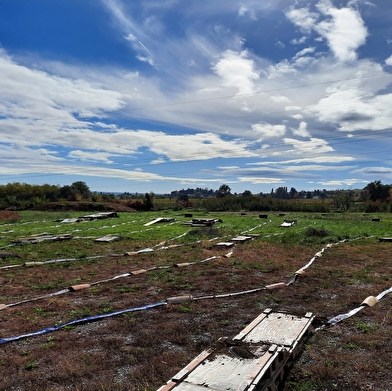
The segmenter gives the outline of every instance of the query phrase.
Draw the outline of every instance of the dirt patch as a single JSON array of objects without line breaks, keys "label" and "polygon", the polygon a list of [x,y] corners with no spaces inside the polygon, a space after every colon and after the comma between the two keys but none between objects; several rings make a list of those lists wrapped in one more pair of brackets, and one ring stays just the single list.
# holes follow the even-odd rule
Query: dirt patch
[{"label": "dirt patch", "polygon": [[22,217],[17,213],[12,211],[6,210],[0,210],[0,221],[16,221],[21,219]]}]

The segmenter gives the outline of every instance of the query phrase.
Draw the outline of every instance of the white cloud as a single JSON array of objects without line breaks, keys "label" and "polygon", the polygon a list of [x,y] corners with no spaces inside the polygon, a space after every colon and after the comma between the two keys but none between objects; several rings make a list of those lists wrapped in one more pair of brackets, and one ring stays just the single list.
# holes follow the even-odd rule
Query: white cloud
[{"label": "white cloud", "polygon": [[319,16],[317,13],[310,12],[308,8],[304,8],[296,9],[292,6],[285,14],[288,19],[293,23],[300,28],[303,33],[309,33],[313,29],[316,22]]},{"label": "white cloud", "polygon": [[301,121],[298,128],[299,129],[291,128],[293,132],[294,135],[302,137],[309,137],[310,135],[309,131],[307,129],[307,124],[305,121]]},{"label": "white cloud", "polygon": [[315,105],[308,108],[308,113],[313,113],[318,115],[318,120],[327,123],[331,123],[338,124],[341,131],[351,132],[361,130],[381,130],[390,128],[392,118],[392,114],[390,110],[392,103],[392,94],[388,94],[373,96],[369,95],[369,91],[361,90],[356,87],[347,87],[339,86],[333,89],[331,87],[328,97],[322,99]]},{"label": "white cloud", "polygon": [[296,115],[292,115],[292,118],[299,120],[302,120],[303,119],[303,115],[299,114],[294,114]]},{"label": "white cloud", "polygon": [[392,55],[385,60],[385,64],[389,66],[392,66]]},{"label": "white cloud", "polygon": [[306,36],[302,36],[304,37],[296,38],[291,40],[290,43],[294,45],[298,45],[302,44],[306,42],[307,38]]},{"label": "white cloud", "polygon": [[150,162],[150,163],[154,165],[157,164],[161,164],[166,163],[166,160],[162,158],[157,158],[159,159],[155,159]]},{"label": "white cloud", "polygon": [[327,154],[323,155],[315,155],[297,159],[282,160],[276,161],[266,161],[254,163],[250,163],[247,165],[269,165],[267,166],[276,165],[289,165],[303,163],[339,163],[351,161],[355,160],[355,158],[348,156],[342,156]]},{"label": "white cloud", "polygon": [[105,89],[81,79],[75,79],[58,77],[39,70],[35,70],[13,62],[11,58],[0,52],[0,72],[2,76],[0,80],[0,95],[3,101],[11,103],[3,104],[2,108],[9,117],[44,118],[53,118],[71,125],[76,125],[78,121],[69,113],[75,113],[82,117],[91,116],[101,117],[106,112],[120,109],[125,104],[124,95],[116,91]]},{"label": "white cloud", "polygon": [[252,130],[257,137],[260,137],[260,139],[271,138],[279,138],[285,135],[286,131],[286,126],[284,125],[274,125],[266,123],[258,123],[252,125]]},{"label": "white cloud", "polygon": [[293,145],[294,149],[295,150],[291,151],[297,154],[320,154],[333,151],[333,148],[328,145],[327,141],[320,139],[316,138],[312,138],[308,141],[300,141],[295,139],[289,138],[284,139],[285,144]]},{"label": "white cloud", "polygon": [[285,111],[295,111],[302,110],[302,107],[298,106],[286,106],[285,109]]},{"label": "white cloud", "polygon": [[255,11],[252,9],[250,9],[243,5],[242,4],[238,12],[238,16],[241,17],[247,17],[251,20],[253,21],[257,21],[259,19],[257,19]]},{"label": "white cloud", "polygon": [[[144,140],[144,144],[148,146],[150,150],[157,154],[166,156],[172,161],[205,160],[221,157],[231,158],[234,157],[249,157],[256,155],[252,152],[247,150],[247,144],[240,141],[224,141],[217,135],[210,133],[201,133],[193,135],[186,134],[180,135],[167,135],[161,132],[138,131]],[[135,136],[131,135],[130,141]]]},{"label": "white cloud", "polygon": [[324,181],[316,182],[324,186],[328,186],[337,188],[343,186],[352,186],[358,184],[366,184],[370,182],[362,179],[357,179],[353,178],[351,179],[344,179],[328,181]]},{"label": "white cloud", "polygon": [[237,178],[241,182],[246,182],[258,185],[263,184],[280,184],[284,183],[284,180],[280,178],[266,177],[241,177],[243,176]]},{"label": "white cloud", "polygon": [[108,164],[112,164],[114,162],[108,157],[112,156],[110,154],[103,152],[93,152],[78,150],[73,150],[67,155],[71,158],[84,161],[101,162]]},{"label": "white cloud", "polygon": [[124,36],[124,38],[125,40],[133,42],[137,40],[136,36],[134,34],[130,33],[128,35]]},{"label": "white cloud", "polygon": [[270,65],[268,69],[268,78],[272,79],[276,78],[280,78],[289,74],[293,74],[297,73],[297,71],[293,65],[286,59],[274,65]]},{"label": "white cloud", "polygon": [[328,44],[336,57],[341,61],[352,61],[357,58],[356,49],[365,43],[368,32],[359,12],[352,8],[334,8],[330,0],[321,0],[317,5],[318,9],[326,16],[330,18],[321,22],[315,26],[315,30],[323,37],[327,40]]},{"label": "white cloud", "polygon": [[307,47],[309,48],[305,48],[295,54],[294,59],[299,59],[297,58],[302,57],[315,52],[315,48],[313,47]]},{"label": "white cloud", "polygon": [[283,96],[282,95],[278,96],[271,96],[270,98],[273,102],[278,103],[289,103],[290,101],[290,100],[287,96]]},{"label": "white cloud", "polygon": [[233,87],[237,88],[239,94],[243,94],[252,93],[254,90],[254,80],[258,80],[259,76],[258,72],[254,69],[255,65],[253,60],[249,59],[247,51],[243,51],[239,53],[230,50],[228,50],[223,53],[222,58],[211,68],[222,78],[222,84],[227,87]]}]

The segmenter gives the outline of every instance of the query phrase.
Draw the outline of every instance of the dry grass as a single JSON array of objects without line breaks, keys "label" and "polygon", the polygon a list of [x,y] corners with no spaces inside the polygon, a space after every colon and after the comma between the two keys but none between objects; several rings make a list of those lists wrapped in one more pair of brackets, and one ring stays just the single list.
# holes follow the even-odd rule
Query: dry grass
[{"label": "dry grass", "polygon": [[[266,291],[232,298],[194,301],[125,314],[34,337],[0,345],[1,390],[31,391],[36,390],[155,390],[204,349],[216,342],[219,337],[235,335],[266,308],[302,315],[307,311],[316,314],[316,325],[320,325],[330,318],[355,308],[369,295],[376,295],[391,286],[391,243],[379,243],[375,238],[361,241],[341,243],[325,251],[295,284],[282,290]],[[0,338],[23,334],[82,317],[164,301],[168,297],[190,294],[194,297],[247,290],[278,282],[286,282],[320,250],[320,245],[297,246],[272,243],[259,239],[237,245],[231,258],[222,258],[181,268],[171,267],[124,278],[83,290],[0,310]],[[284,389],[292,391],[328,390],[364,390],[383,391],[392,389],[391,360],[392,347],[391,334],[392,329],[391,298],[387,297],[373,308],[367,308],[336,326],[313,334],[289,375]],[[134,270],[155,266],[171,266],[175,263],[201,260],[214,255],[224,255],[228,250],[213,248],[209,242],[157,252],[132,256],[111,256],[110,253],[121,253],[128,243],[109,244],[105,257],[89,261],[82,259],[68,263],[2,270],[0,276],[0,303],[11,303],[30,297],[40,296],[71,285],[97,281]]]}]

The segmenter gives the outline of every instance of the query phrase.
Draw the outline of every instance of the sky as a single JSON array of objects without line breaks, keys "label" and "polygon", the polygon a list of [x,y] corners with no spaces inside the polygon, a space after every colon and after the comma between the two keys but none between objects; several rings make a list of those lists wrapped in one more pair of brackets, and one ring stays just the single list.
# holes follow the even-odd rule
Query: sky
[{"label": "sky", "polygon": [[368,183],[378,180],[385,184],[392,184],[392,3],[384,0],[207,0],[0,0],[0,184],[15,183],[67,185],[83,180],[93,192],[152,192],[159,194],[190,188],[217,189],[226,183],[233,192],[267,193],[279,187],[300,190],[363,189]]}]

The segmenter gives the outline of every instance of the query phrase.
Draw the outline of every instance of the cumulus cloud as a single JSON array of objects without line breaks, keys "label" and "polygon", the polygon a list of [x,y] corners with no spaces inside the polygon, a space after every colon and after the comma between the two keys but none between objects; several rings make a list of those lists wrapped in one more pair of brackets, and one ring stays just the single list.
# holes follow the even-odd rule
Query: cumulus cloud
[{"label": "cumulus cloud", "polygon": [[297,129],[293,128],[291,128],[293,132],[294,135],[302,137],[309,137],[310,135],[309,131],[307,129],[307,124],[305,121],[301,121],[298,128]]},{"label": "cumulus cloud", "polygon": [[365,43],[368,33],[366,26],[360,14],[353,4],[350,4],[346,7],[336,8],[330,0],[321,0],[315,5],[320,13],[310,12],[308,8],[296,8],[293,6],[288,9],[285,14],[288,19],[297,26],[304,34],[308,34],[313,31],[317,32],[326,42],[335,56],[339,61],[346,62],[354,61],[357,57],[356,50]]},{"label": "cumulus cloud", "polygon": [[260,139],[271,138],[279,138],[285,135],[286,131],[286,126],[284,125],[274,125],[266,123],[258,123],[252,125],[252,130],[256,136],[260,138]]},{"label": "cumulus cloud", "polygon": [[227,87],[235,87],[238,91],[239,94],[243,94],[252,93],[254,90],[254,81],[259,78],[259,74],[255,68],[254,61],[248,58],[248,51],[243,51],[239,53],[231,50],[228,50],[223,53],[222,58],[211,68],[222,78],[222,84]]},{"label": "cumulus cloud", "polygon": [[316,104],[308,108],[308,112],[317,114],[319,120],[326,123],[331,123],[338,124],[341,131],[351,132],[361,130],[381,130],[390,128],[392,117],[390,110],[392,103],[392,94],[387,94],[375,96],[369,96],[369,93],[361,90],[356,87],[346,88],[337,87],[333,90],[331,89],[330,93],[327,97],[322,99]]},{"label": "cumulus cloud", "polygon": [[365,43],[368,32],[363,20],[358,11],[352,8],[335,8],[332,4],[330,0],[323,0],[316,4],[321,13],[329,18],[321,22],[315,26],[315,30],[323,37],[326,39],[328,44],[336,57],[342,61],[352,61],[357,58],[356,51],[359,47]]},{"label": "cumulus cloud", "polygon": [[303,33],[309,33],[313,29],[315,24],[319,17],[318,13],[310,12],[308,8],[297,8],[291,7],[285,13],[287,18],[293,23],[300,28]]}]

